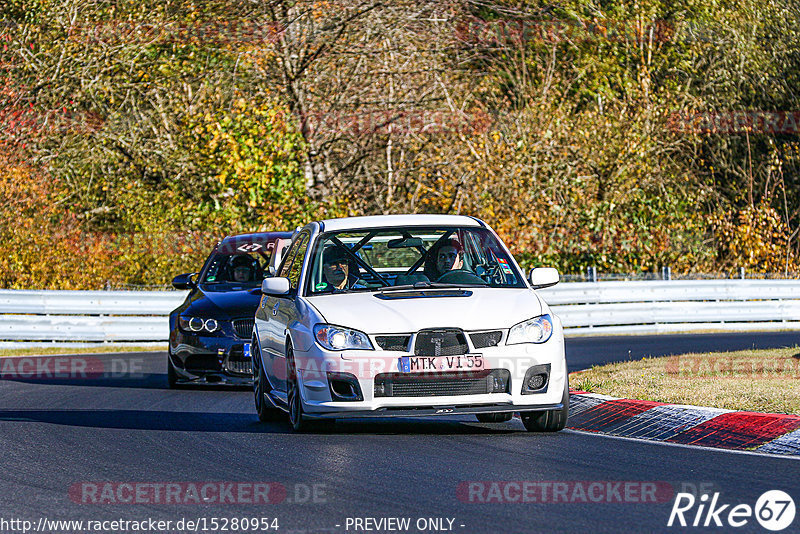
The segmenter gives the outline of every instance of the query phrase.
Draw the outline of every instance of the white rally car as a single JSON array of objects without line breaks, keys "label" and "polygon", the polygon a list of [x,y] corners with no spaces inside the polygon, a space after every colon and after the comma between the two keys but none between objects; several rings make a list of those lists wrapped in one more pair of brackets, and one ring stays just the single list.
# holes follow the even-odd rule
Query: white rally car
[{"label": "white rally car", "polygon": [[261,301],[256,313],[252,349],[256,411],[262,421],[272,420],[287,412],[293,429],[301,430],[314,420],[373,417],[475,414],[480,422],[507,422],[516,411],[529,431],[559,431],[566,425],[569,397],[562,324],[533,290],[558,283],[558,272],[549,268],[533,269],[527,281],[507,248],[487,224],[472,217],[445,215],[399,215],[346,218],[314,222],[297,232],[274,277],[263,280]]}]

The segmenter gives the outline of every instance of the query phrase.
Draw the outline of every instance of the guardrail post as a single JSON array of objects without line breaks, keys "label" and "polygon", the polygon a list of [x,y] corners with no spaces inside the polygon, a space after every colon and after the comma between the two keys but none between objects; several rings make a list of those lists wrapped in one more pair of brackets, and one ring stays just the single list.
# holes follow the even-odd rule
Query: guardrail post
[{"label": "guardrail post", "polygon": [[739,272],[739,278],[743,280],[747,279],[746,278],[745,272],[745,268],[744,267],[740,267]]},{"label": "guardrail post", "polygon": [[594,266],[590,266],[588,267],[587,268],[587,277],[588,281],[593,282],[597,282],[597,278],[596,267]]},{"label": "guardrail post", "polygon": [[666,266],[662,267],[662,279],[666,281],[672,280],[671,279],[671,269],[669,266]]}]

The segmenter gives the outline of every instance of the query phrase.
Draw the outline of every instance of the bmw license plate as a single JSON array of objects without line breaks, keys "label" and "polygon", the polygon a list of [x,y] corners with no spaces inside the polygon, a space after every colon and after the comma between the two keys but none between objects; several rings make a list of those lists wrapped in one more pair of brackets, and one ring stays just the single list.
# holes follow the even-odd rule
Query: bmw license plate
[{"label": "bmw license plate", "polygon": [[243,357],[246,358],[251,358],[251,344],[249,343],[244,343],[243,348]]},{"label": "bmw license plate", "polygon": [[453,370],[465,371],[472,370],[481,370],[485,368],[484,357],[479,354],[466,354],[464,355],[431,357],[423,356],[405,356],[398,358],[398,371],[407,373],[428,371]]}]

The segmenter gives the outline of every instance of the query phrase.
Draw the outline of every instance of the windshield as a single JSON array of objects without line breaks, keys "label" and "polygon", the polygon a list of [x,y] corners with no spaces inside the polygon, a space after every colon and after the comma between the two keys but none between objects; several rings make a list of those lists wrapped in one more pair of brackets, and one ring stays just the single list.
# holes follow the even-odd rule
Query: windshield
[{"label": "windshield", "polygon": [[434,227],[430,228],[400,228],[334,232],[323,234],[317,242],[310,260],[307,281],[307,295],[349,291],[367,291],[388,290],[399,287],[483,286],[487,287],[520,288],[527,287],[510,257],[493,234],[485,228]]},{"label": "windshield", "polygon": [[269,255],[257,252],[247,253],[240,252],[236,254],[227,254],[215,253],[210,260],[200,283],[209,284],[227,284],[239,286],[254,287],[258,286],[264,278],[269,261]]}]

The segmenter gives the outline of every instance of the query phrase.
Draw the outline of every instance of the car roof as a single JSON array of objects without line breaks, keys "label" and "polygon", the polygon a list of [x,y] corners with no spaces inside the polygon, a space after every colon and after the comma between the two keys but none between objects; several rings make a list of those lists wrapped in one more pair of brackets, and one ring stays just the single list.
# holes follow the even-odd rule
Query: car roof
[{"label": "car roof", "polygon": [[245,243],[251,241],[260,242],[278,239],[291,239],[293,232],[289,231],[290,232],[260,232],[227,236],[219,242],[222,243],[220,244],[230,242]]},{"label": "car roof", "polygon": [[[221,254],[240,254],[250,252],[254,252],[262,247],[271,250],[279,240],[290,240],[294,232],[257,232],[259,233],[239,234],[226,237],[217,244],[214,251]],[[239,248],[258,243],[261,247],[246,249]]]},{"label": "car roof", "polygon": [[459,226],[480,227],[486,225],[477,218],[467,216],[434,214],[404,214],[402,215],[387,215],[365,216],[331,219],[320,221],[321,231],[336,231],[352,229],[365,229],[385,227],[420,226]]}]

